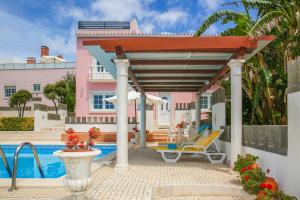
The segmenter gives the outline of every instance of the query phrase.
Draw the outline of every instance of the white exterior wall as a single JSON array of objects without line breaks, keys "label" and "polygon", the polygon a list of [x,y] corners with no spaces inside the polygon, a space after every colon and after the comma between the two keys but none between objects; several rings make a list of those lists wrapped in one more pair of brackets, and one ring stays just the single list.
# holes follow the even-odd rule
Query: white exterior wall
[{"label": "white exterior wall", "polygon": [[212,106],[212,130],[216,130],[221,128],[221,127],[226,125],[226,114],[225,103],[218,103]]},{"label": "white exterior wall", "polygon": [[288,181],[287,188],[287,192],[292,195],[296,196],[299,200],[300,198],[300,188],[299,184],[300,180],[300,128],[300,119],[299,115],[300,111],[300,92],[296,92],[294,93],[288,94],[288,155],[287,168],[285,165],[285,170],[287,174]]},{"label": "white exterior wall", "polygon": [[[156,129],[156,125],[155,127],[156,121],[154,119],[154,114],[153,110],[146,110],[146,130],[152,130]],[[140,120],[141,116],[141,112],[139,111],[137,111],[137,122],[138,122],[142,121]],[[138,125],[138,129],[141,130],[140,123]]]},{"label": "white exterior wall", "polygon": [[59,126],[63,126],[65,123],[65,118],[67,114],[67,112],[62,110],[59,110],[60,118],[60,120],[49,120],[48,117],[48,112],[37,110],[35,110],[34,113],[34,130],[35,132],[40,131],[43,129],[52,128],[50,127]]},{"label": "white exterior wall", "polygon": [[[277,180],[279,185],[282,190],[286,192],[288,191],[286,185],[287,187],[288,182],[287,177],[287,167],[288,157],[273,153],[260,150],[248,147],[243,146],[242,149],[242,154],[248,154],[246,153],[252,154],[259,157],[258,163],[260,167],[264,170],[270,169],[271,171],[269,175]],[[218,142],[218,143],[221,150],[222,151],[227,153],[227,157],[226,161],[229,165],[231,158],[230,159],[231,154],[231,147],[229,142],[221,141]]]}]

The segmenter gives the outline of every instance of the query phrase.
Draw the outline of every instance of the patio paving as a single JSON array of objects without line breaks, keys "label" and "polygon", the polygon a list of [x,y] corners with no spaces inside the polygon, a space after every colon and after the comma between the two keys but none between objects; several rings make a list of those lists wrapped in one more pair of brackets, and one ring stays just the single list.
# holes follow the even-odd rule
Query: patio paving
[{"label": "patio paving", "polygon": [[[239,186],[233,174],[229,170],[227,166],[222,164],[212,165],[205,161],[198,158],[184,157],[176,164],[166,164],[157,153],[150,149],[136,149],[130,151],[129,166],[128,170],[124,171],[117,170],[109,166],[105,166],[93,173],[93,185],[86,194],[86,199],[91,200],[105,199],[110,200],[135,200],[146,200],[152,198],[152,186],[185,185],[212,185]],[[66,189],[60,188],[21,188],[16,192],[7,192],[7,189],[0,189],[0,190],[0,199],[47,199],[63,200],[72,199],[70,194]],[[163,200],[181,200],[185,199],[190,200],[209,200],[213,199],[218,200],[231,200],[254,199],[246,195],[242,197],[238,196],[230,196],[188,196],[161,198],[156,198]]]}]

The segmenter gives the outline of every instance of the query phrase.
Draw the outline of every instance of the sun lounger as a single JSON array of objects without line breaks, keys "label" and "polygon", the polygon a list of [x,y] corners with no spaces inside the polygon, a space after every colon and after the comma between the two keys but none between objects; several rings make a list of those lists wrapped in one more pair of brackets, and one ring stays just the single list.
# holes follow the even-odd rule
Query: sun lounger
[{"label": "sun lounger", "polygon": [[[154,148],[157,152],[161,153],[163,159],[167,162],[172,163],[176,163],[180,158],[182,154],[201,154],[207,156],[208,160],[212,163],[223,163],[225,158],[226,158],[226,154],[225,153],[221,153],[216,142],[217,140],[223,132],[223,130],[215,130],[209,135],[191,145],[186,145],[182,147],[176,148],[178,149],[168,149],[168,147],[159,146]],[[215,150],[211,150],[211,147],[215,147]]]}]

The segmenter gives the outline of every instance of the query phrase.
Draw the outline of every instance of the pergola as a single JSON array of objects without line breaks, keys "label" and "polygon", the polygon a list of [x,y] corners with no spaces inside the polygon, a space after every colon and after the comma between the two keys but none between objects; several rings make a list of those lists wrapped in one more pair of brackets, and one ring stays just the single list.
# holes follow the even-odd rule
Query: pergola
[{"label": "pergola", "polygon": [[99,39],[83,41],[83,44],[88,50],[90,54],[106,67],[109,72],[117,79],[117,167],[124,167],[128,166],[128,155],[127,100],[128,84],[141,93],[141,142],[143,147],[145,144],[145,134],[146,130],[145,119],[145,92],[197,92],[196,109],[196,127],[198,127],[200,122],[200,94],[209,88],[230,71],[231,75],[231,164],[235,161],[238,154],[241,153],[242,141],[242,89],[241,70],[244,62],[249,59],[270,43],[275,38],[272,36],[250,37],[246,36],[215,36],[203,37],[181,36],[154,36],[135,35],[131,36],[122,36],[106,37]]}]

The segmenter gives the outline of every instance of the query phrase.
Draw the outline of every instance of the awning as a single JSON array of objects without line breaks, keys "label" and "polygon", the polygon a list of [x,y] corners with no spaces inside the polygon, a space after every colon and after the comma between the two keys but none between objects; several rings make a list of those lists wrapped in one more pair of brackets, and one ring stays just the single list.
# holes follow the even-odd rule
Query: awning
[{"label": "awning", "polygon": [[273,36],[252,37],[244,36],[221,36],[199,37],[176,37],[172,36],[158,37],[110,37],[93,40],[84,41],[83,44],[96,59],[107,68],[107,69],[115,78],[116,68],[113,63],[113,59],[128,59],[130,63],[129,74],[130,78],[129,83],[135,90],[142,92],[201,92],[207,89],[226,74],[229,70],[227,63],[232,59],[243,58],[248,60],[263,48],[269,44],[274,38]]}]

